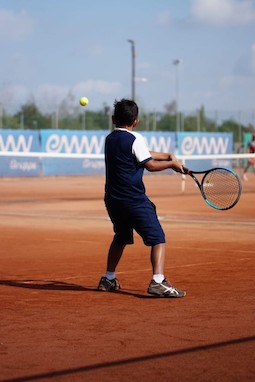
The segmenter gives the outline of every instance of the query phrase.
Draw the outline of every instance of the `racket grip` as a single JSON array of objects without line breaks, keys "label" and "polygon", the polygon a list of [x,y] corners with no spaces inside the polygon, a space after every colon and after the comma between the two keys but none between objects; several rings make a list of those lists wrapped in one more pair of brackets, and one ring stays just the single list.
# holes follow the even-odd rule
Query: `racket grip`
[{"label": "racket grip", "polygon": [[189,174],[191,171],[187,168],[183,166],[184,175],[185,174]]}]

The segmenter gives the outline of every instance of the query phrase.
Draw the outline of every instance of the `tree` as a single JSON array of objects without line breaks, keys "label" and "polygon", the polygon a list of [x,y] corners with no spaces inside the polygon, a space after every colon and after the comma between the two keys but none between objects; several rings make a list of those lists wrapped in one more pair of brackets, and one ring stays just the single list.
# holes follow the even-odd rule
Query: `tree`
[{"label": "tree", "polygon": [[233,140],[234,142],[238,142],[241,134],[241,126],[233,120],[232,119],[228,119],[230,120],[223,121],[221,125],[219,126],[218,131],[221,132],[229,132],[233,133]]},{"label": "tree", "polygon": [[18,120],[13,116],[5,114],[4,116],[3,123],[3,128],[10,129],[18,129],[20,128],[20,124]]},{"label": "tree", "polygon": [[159,120],[157,122],[157,130],[160,131],[168,131],[175,132],[176,130],[176,118],[174,115],[164,114],[163,114]]},{"label": "tree", "polygon": [[176,114],[177,109],[177,105],[176,101],[172,101],[171,103],[167,104],[166,103],[164,107],[165,109],[167,114],[173,115]]},{"label": "tree", "polygon": [[22,106],[20,111],[15,114],[14,116],[19,123],[21,129],[22,128],[34,130],[48,128],[50,124],[50,117],[45,116],[39,111],[37,107],[33,101],[30,101],[30,102]]}]

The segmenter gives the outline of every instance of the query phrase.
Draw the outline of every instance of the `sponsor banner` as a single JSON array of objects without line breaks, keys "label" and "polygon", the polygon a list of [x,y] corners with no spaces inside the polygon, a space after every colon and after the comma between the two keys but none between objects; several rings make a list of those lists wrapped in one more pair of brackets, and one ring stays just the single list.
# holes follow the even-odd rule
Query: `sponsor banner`
[{"label": "sponsor banner", "polygon": [[[70,153],[87,154],[104,154],[104,148],[105,138],[109,133],[109,131],[81,131],[59,130],[41,130],[41,143],[42,147],[40,151],[54,154],[55,153],[65,153],[72,154]],[[100,159],[81,159],[77,158],[71,159],[56,158],[52,157],[53,158],[42,158],[42,170],[44,175],[76,175],[103,174],[105,166],[104,163],[104,158]]]},{"label": "sponsor banner", "polygon": [[[17,152],[27,153],[32,152],[36,152],[40,151],[39,131],[17,130],[0,130],[0,151]],[[16,176],[20,177],[25,176],[40,176],[40,159],[36,158],[26,157],[25,155],[21,157],[17,156],[4,157],[0,157],[0,176]]]},{"label": "sponsor banner", "polygon": [[42,158],[42,169],[43,175],[47,176],[56,175],[96,175],[103,174],[105,169],[105,164],[104,159],[92,159],[70,158],[66,159],[62,158]]},{"label": "sponsor banner", "polygon": [[[150,151],[169,153],[175,153],[176,149],[176,135],[175,133],[163,132],[140,132],[143,137],[144,137],[146,144]],[[171,174],[172,170],[170,168],[169,170],[165,170],[165,172],[170,172]],[[145,171],[147,175],[149,173],[146,169]]]},{"label": "sponsor banner", "polygon": [[[102,159],[68,159],[52,157],[46,158],[18,157],[0,157],[0,176],[39,176],[40,174],[47,175],[70,175],[103,174],[105,170],[104,157],[103,159],[105,139],[109,132],[108,130],[94,131],[47,130],[36,131],[22,130],[0,130],[0,151],[6,151],[27,153],[31,152],[64,153],[71,153],[102,154]],[[232,153],[233,142],[231,133],[217,133],[181,132],[177,134],[165,132],[141,132],[150,151],[165,152],[176,153],[176,138],[177,136],[178,148],[177,155],[188,155],[227,154]],[[227,167],[231,167],[231,160],[223,159],[212,159],[208,160],[190,160],[186,161],[185,165],[195,170],[204,170],[208,168],[220,166]]]},{"label": "sponsor banner", "polygon": [[[179,155],[185,155],[189,156],[196,155],[207,155],[226,154],[230,154],[233,152],[233,148],[232,133],[214,133],[180,132],[177,137],[178,143],[178,151]],[[209,169],[215,167],[225,167],[232,168],[232,163],[230,159],[215,159],[191,160],[186,160],[185,166],[193,170],[197,171],[201,171]]]},{"label": "sponsor banner", "polygon": [[[53,153],[67,153],[104,154],[104,149],[105,139],[109,132],[108,130],[100,131],[80,131],[58,130],[41,130],[41,136],[42,152]],[[69,175],[98,174],[104,173],[105,169],[104,158],[100,159],[65,159],[51,157],[53,158],[42,158],[42,170],[44,175]],[[173,152],[175,149],[175,133],[170,133],[141,132],[150,151]]]},{"label": "sponsor banner", "polygon": [[176,144],[176,134],[174,133],[162,132],[140,132],[143,136],[148,147],[150,151],[161,152],[169,153],[173,153],[175,152]]}]

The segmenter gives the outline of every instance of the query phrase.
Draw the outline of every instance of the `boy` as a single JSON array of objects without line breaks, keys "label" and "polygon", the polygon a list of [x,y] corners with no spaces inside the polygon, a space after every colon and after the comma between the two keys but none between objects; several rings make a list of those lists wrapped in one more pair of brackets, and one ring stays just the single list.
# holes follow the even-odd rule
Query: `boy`
[{"label": "boy", "polygon": [[123,99],[114,103],[114,114],[112,118],[115,129],[106,137],[105,148],[106,180],[105,187],[105,204],[114,229],[115,234],[109,249],[106,272],[99,282],[98,289],[104,291],[115,291],[121,288],[115,274],[116,268],[127,244],[133,244],[133,229],[141,236],[145,245],[151,247],[151,260],[153,276],[148,288],[148,293],[161,297],[184,297],[186,293],[170,285],[164,275],[165,247],[165,235],[157,217],[155,206],[148,198],[145,193],[145,189],[142,178],[145,167],[149,172],[166,170],[170,168],[178,172],[183,172],[182,164],[178,162],[173,154],[149,152],[142,135],[133,131],[139,122],[138,115],[138,106],[134,101]]}]

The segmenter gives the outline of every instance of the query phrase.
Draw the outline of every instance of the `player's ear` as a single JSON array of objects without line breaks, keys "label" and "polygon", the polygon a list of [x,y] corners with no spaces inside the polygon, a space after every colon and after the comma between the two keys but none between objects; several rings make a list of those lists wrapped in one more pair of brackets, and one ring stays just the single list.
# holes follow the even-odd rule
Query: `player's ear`
[{"label": "player's ear", "polygon": [[139,123],[140,122],[139,119],[135,119],[134,124],[133,122],[133,127],[136,127]]}]

